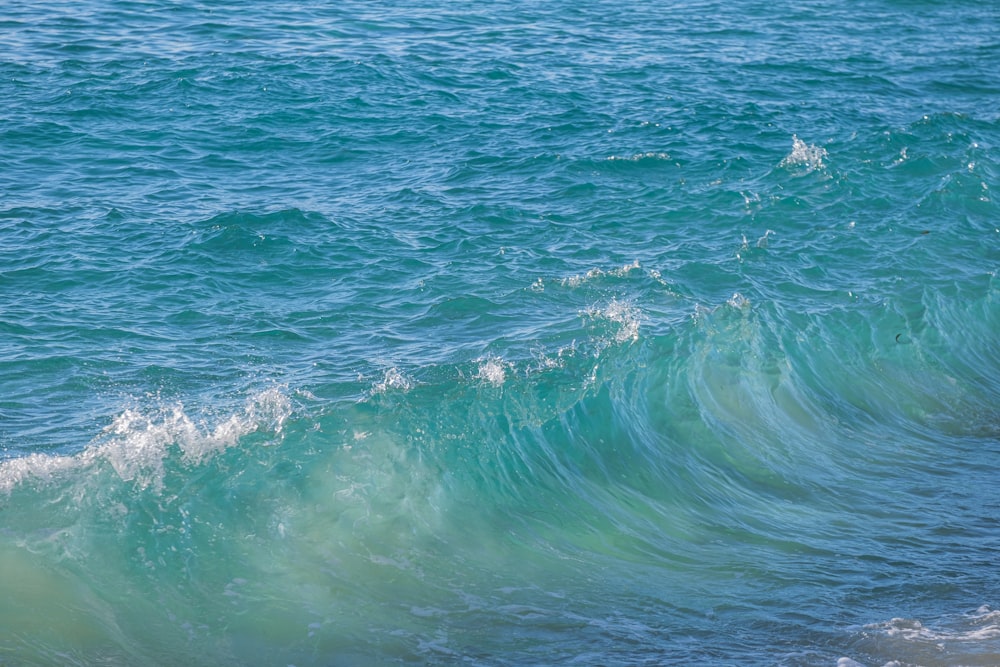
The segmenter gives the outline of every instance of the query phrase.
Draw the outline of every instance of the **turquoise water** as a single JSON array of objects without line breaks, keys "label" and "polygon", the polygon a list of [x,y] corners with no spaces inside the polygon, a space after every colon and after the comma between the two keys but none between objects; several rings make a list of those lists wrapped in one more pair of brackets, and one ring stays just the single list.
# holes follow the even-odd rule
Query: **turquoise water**
[{"label": "turquoise water", "polygon": [[1000,664],[1000,205],[1000,8],[992,3],[882,0],[855,2],[535,3],[260,3],[91,2],[6,4],[0,11],[0,564],[0,665],[752,665],[884,667]]}]

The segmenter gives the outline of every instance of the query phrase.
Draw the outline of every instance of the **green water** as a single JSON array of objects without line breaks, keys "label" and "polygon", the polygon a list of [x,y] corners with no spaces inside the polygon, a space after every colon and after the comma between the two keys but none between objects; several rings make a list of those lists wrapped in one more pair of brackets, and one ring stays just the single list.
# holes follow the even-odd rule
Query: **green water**
[{"label": "green water", "polygon": [[609,4],[466,3],[182,5],[158,1],[9,6],[0,11],[0,477],[0,665],[289,665],[481,664],[889,666],[994,665],[1000,661],[998,466],[1000,447],[1000,217],[996,202],[1000,129],[1000,12],[990,4],[933,2]]}]

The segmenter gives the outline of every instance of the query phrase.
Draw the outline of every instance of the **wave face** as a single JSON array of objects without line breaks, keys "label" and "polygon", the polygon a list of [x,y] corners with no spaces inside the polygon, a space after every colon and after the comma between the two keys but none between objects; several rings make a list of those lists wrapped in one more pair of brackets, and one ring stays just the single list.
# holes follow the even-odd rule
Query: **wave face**
[{"label": "wave face", "polygon": [[1000,664],[1000,503],[1000,237],[999,10],[973,2],[727,3],[448,4],[427,0],[377,10],[365,4],[185,4],[142,2],[16,5],[4,11],[0,65],[0,286],[0,665],[718,664],[853,667]]}]

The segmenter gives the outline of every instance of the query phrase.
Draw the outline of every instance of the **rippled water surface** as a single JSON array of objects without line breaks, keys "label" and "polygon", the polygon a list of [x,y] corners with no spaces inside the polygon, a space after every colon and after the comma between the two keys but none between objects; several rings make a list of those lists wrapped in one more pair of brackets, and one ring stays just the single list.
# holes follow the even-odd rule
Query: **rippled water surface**
[{"label": "rippled water surface", "polygon": [[150,2],[7,3],[0,16],[0,665],[362,665],[411,664],[752,665],[886,667],[1000,664],[1000,280],[1000,10],[991,3],[922,1],[674,3],[602,2],[194,3]]}]

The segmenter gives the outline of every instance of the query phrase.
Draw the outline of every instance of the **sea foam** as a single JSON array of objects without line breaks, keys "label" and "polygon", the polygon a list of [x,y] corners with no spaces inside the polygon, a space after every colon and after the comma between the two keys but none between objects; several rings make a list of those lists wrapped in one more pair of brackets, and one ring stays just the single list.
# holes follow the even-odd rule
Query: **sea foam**
[{"label": "sea foam", "polygon": [[808,144],[793,134],[793,144],[791,152],[778,164],[782,167],[790,167],[801,166],[806,168],[810,171],[821,169],[825,166],[824,161],[828,156],[827,152],[824,148]]},{"label": "sea foam", "polygon": [[142,488],[151,487],[157,490],[162,487],[165,459],[177,450],[183,463],[190,465],[200,464],[220,452],[237,445],[242,437],[261,430],[278,435],[291,412],[291,402],[281,389],[272,388],[256,394],[248,399],[243,409],[212,421],[193,419],[180,403],[151,409],[129,408],[120,413],[91,444],[79,453],[71,455],[35,454],[2,462],[0,466],[0,492],[9,493],[20,484],[30,481],[47,481],[55,479],[68,472],[75,472],[105,464],[109,465],[123,481],[131,482]]}]

